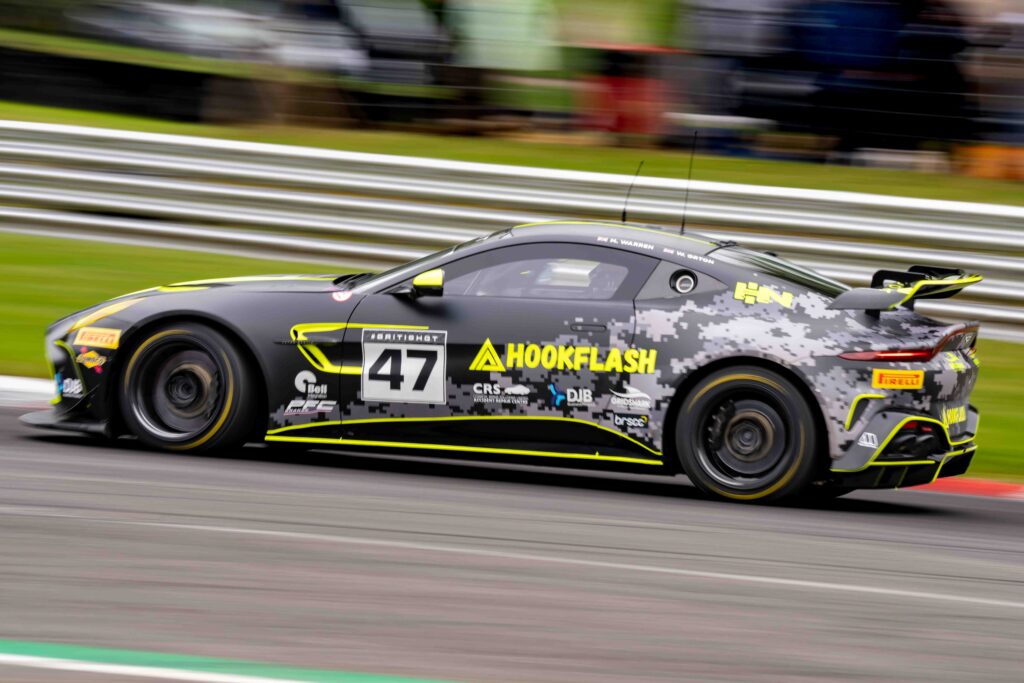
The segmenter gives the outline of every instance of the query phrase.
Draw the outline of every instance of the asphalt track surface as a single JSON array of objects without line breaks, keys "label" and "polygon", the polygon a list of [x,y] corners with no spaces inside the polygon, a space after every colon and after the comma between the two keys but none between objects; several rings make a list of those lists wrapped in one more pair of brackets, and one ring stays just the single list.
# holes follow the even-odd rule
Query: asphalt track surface
[{"label": "asphalt track surface", "polygon": [[[0,514],[0,638],[199,655],[460,681],[821,681],[1020,681],[1024,676],[1024,503],[910,491],[858,493],[818,508],[740,506],[704,500],[683,480],[567,474],[538,469],[510,470],[253,447],[234,458],[181,457],[141,451],[132,444],[32,431],[16,422],[17,408],[0,408]],[[110,677],[0,666],[3,683],[93,683]]]}]

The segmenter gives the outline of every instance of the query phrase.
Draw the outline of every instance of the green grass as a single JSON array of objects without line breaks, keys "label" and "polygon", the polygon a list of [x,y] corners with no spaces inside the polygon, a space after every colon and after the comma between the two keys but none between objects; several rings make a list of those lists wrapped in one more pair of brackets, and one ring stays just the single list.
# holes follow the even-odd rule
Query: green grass
[{"label": "green grass", "polygon": [[[45,377],[49,374],[41,353],[44,328],[60,317],[115,296],[160,284],[199,278],[290,272],[344,272],[323,264],[262,260],[186,251],[167,250],[0,233],[0,289],[5,295],[0,301],[0,317],[4,322],[4,334],[0,336],[0,374]],[[1024,345],[983,340],[979,352],[982,366],[980,379],[972,400],[983,414],[979,451],[971,470],[971,475],[1024,480],[1024,460],[1019,443],[1024,405]]]},{"label": "green grass", "polygon": [[[644,160],[644,176],[685,177],[688,155],[682,151],[616,148],[560,142],[546,142],[494,137],[471,137],[376,130],[319,129],[284,126],[222,126],[185,123],[121,115],[28,105],[0,101],[0,119],[9,119],[127,129],[139,131],[215,137],[240,140],[322,147],[351,151],[419,156],[458,160],[615,173],[632,174],[640,160]],[[862,192],[941,199],[1024,205],[1024,192],[1020,183],[903,171],[699,155],[694,165],[694,178],[701,180]]]},{"label": "green grass", "polygon": [[972,403],[977,406],[981,413],[979,448],[970,471],[971,476],[1002,478],[1024,481],[1024,449],[1022,435],[1024,408],[1024,345],[986,340],[979,342],[979,359],[981,363],[979,379],[972,397]]},{"label": "green grass", "polygon": [[0,320],[5,321],[0,339],[0,374],[31,376],[47,376],[48,372],[42,353],[43,335],[46,327],[57,319],[115,296],[153,286],[194,279],[270,273],[347,271],[323,264],[262,260],[180,250],[167,250],[67,239],[44,238],[0,233]]}]

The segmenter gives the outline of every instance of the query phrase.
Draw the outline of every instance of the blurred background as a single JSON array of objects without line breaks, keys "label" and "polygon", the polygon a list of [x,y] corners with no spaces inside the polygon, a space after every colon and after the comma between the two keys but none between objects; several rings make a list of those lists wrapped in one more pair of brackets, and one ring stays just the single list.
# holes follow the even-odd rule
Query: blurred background
[{"label": "blurred background", "polygon": [[0,99],[208,123],[289,124],[320,127],[392,127],[449,134],[555,138],[584,145],[688,147],[697,129],[699,149],[722,155],[917,169],[1014,180],[1024,178],[1024,0],[450,0],[0,0]]}]

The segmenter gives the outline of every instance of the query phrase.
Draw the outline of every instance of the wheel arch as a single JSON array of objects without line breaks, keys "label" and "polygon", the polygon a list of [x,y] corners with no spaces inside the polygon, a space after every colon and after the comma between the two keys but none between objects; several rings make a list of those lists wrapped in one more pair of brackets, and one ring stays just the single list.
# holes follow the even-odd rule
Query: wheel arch
[{"label": "wheel arch", "polygon": [[[154,330],[170,324],[187,323],[197,323],[205,325],[224,335],[242,353],[244,362],[257,373],[253,379],[259,388],[259,414],[266,414],[268,402],[266,370],[260,356],[255,350],[251,341],[241,331],[222,319],[204,314],[188,312],[153,316],[132,326],[124,336],[111,370],[111,377],[115,383],[109,386],[105,400],[105,407],[110,418],[113,434],[124,434],[125,430],[118,403],[117,385],[121,380],[125,365],[136,347]],[[257,427],[253,432],[254,436],[262,437],[263,431]]]},{"label": "wheel arch", "polygon": [[731,367],[746,366],[755,366],[776,372],[791,382],[798,390],[809,405],[818,437],[818,448],[827,454],[830,437],[824,413],[820,401],[806,378],[795,370],[777,361],[755,356],[729,356],[711,362],[684,376],[678,385],[666,414],[662,449],[665,456],[670,459],[674,467],[682,471],[679,455],[676,449],[675,428],[676,420],[684,400],[701,380],[715,372]]}]

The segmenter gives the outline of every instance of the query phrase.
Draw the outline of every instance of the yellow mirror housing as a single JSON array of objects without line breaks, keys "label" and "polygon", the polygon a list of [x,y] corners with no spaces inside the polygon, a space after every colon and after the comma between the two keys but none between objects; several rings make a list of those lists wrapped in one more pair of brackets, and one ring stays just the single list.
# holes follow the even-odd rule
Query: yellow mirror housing
[{"label": "yellow mirror housing", "polygon": [[412,280],[412,285],[417,295],[422,296],[439,296],[443,293],[444,273],[443,269],[434,269],[419,274]]}]

